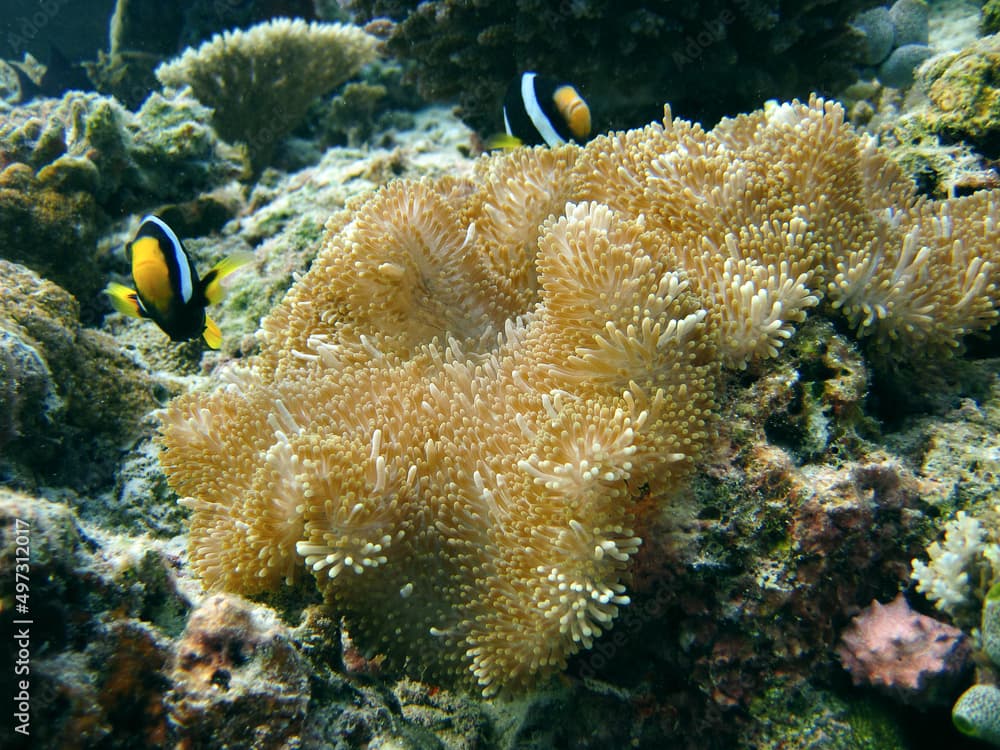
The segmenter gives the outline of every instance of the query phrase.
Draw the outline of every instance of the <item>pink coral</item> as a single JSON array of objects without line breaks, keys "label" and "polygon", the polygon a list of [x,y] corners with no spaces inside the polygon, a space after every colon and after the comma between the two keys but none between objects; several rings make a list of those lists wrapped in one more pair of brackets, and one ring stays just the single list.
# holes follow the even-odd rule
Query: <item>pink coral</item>
[{"label": "pink coral", "polygon": [[851,674],[856,685],[867,683],[909,704],[928,705],[947,698],[948,691],[961,676],[967,665],[970,652],[968,640],[962,631],[911,609],[901,592],[891,603],[883,605],[875,601],[853,619],[852,623],[843,633],[837,651],[844,666]]}]

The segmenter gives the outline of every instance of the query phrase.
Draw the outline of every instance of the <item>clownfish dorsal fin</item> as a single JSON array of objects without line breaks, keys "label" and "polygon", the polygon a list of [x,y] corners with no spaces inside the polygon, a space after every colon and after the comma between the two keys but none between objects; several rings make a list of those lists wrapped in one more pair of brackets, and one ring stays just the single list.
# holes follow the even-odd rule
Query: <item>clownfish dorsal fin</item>
[{"label": "clownfish dorsal fin", "polygon": [[116,282],[110,282],[103,292],[109,296],[111,303],[115,310],[127,316],[139,318],[147,317],[141,303],[138,298],[137,292]]},{"label": "clownfish dorsal fin", "polygon": [[206,316],[205,321],[205,327],[202,335],[206,345],[212,349],[219,349],[222,342],[222,334],[220,328],[210,317]]},{"label": "clownfish dorsal fin", "polygon": [[254,254],[245,252],[226,257],[210,269],[201,280],[204,296],[208,304],[215,304],[221,301],[225,292],[221,284],[222,280],[229,275],[254,259]]}]

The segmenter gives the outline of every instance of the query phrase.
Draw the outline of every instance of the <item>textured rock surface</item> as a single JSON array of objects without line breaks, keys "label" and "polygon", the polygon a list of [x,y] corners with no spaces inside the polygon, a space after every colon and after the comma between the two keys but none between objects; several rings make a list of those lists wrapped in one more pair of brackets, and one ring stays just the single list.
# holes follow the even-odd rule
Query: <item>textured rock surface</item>
[{"label": "textured rock surface", "polygon": [[[3,469],[12,483],[33,485],[36,481],[60,483],[69,481],[81,488],[110,473],[115,451],[138,436],[144,415],[172,392],[169,386],[140,367],[105,333],[81,326],[78,303],[67,291],[20,265],[0,259],[0,369],[4,375],[0,398],[6,408],[2,411]],[[40,477],[31,478],[31,472],[39,472]]]},{"label": "textured rock surface", "polygon": [[187,742],[196,746],[208,744],[233,745],[247,742],[249,732],[252,744],[270,747],[294,747],[299,741],[309,701],[309,667],[291,642],[289,630],[273,614],[231,596],[217,595],[206,599],[190,613],[184,632],[178,641],[170,675],[173,687],[167,698],[169,716]]},{"label": "textured rock surface", "polygon": [[1000,35],[994,34],[977,41],[952,54],[939,57],[923,66],[919,73],[920,84],[925,90],[932,104],[923,117],[928,128],[937,133],[953,138],[968,140],[976,144],[989,156],[994,157],[1000,152],[1000,89],[996,80],[996,72],[1000,67]]}]

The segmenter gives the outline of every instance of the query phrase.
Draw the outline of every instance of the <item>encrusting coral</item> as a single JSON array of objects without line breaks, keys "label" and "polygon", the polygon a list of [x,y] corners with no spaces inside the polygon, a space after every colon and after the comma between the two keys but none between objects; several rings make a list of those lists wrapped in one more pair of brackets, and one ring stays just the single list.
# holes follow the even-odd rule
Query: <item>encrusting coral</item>
[{"label": "encrusting coral", "polygon": [[155,72],[162,84],[176,88],[190,86],[196,98],[214,109],[213,124],[224,139],[241,141],[247,144],[253,162],[258,165],[265,161],[276,142],[299,124],[313,100],[349,79],[366,63],[375,59],[376,39],[359,28],[343,24],[306,23],[300,19],[276,19],[250,28],[217,34],[209,41],[158,67]]},{"label": "encrusting coral", "polygon": [[142,416],[158,405],[157,395],[164,393],[166,383],[145,373],[121,350],[109,334],[80,325],[78,301],[62,288],[25,267],[0,259],[0,466],[7,480],[43,471],[48,478],[72,475],[80,482],[107,469],[99,460],[124,440],[133,440],[139,433]]},{"label": "encrusting coral", "polygon": [[991,159],[997,155],[997,135],[1000,130],[1000,88],[995,81],[995,72],[1000,61],[1000,34],[993,34],[977,40],[960,50],[941,56],[921,68],[919,73],[920,83],[928,98],[928,105],[918,116],[921,123],[929,132],[941,135],[950,140],[961,140],[975,142]]},{"label": "encrusting coral", "polygon": [[190,559],[209,587],[253,594],[313,575],[358,642],[438,676],[470,674],[486,694],[522,688],[562,668],[568,657],[607,631],[628,599],[630,561],[704,450],[719,374],[775,355],[810,309],[841,315],[881,353],[955,351],[965,334],[995,321],[999,192],[937,202],[924,200],[871,140],[853,133],[839,106],[814,98],[723,121],[712,131],[669,117],[646,128],[598,137],[584,148],[528,149],[481,159],[474,179],[392,183],[328,221],[326,241],[312,266],[261,325],[261,351],[215,391],[178,397],[164,413],[162,463],[174,488],[192,510]]},{"label": "encrusting coral", "polygon": [[167,706],[172,722],[183,729],[184,738],[212,738],[206,744],[230,744],[238,746],[245,742],[245,723],[261,724],[258,717],[267,715],[267,721],[255,731],[254,742],[265,747],[289,747],[297,745],[309,698],[309,676],[307,664],[291,643],[288,629],[267,609],[254,609],[237,597],[222,594],[206,598],[192,612],[175,651],[171,673],[172,688]]},{"label": "encrusting coral", "polygon": [[957,682],[966,670],[971,649],[963,632],[957,628],[911,610],[903,594],[899,594],[892,602],[883,605],[875,601],[856,616],[843,634],[837,652],[844,666],[851,674],[855,684],[869,684],[908,703],[926,706],[950,697]]}]

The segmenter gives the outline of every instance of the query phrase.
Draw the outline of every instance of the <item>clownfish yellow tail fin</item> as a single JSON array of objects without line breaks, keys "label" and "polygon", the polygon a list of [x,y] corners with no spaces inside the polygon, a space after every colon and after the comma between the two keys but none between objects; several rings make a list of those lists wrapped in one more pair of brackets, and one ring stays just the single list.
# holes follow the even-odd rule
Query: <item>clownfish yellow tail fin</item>
[{"label": "clownfish yellow tail fin", "polygon": [[202,280],[205,299],[210,304],[215,304],[221,301],[224,295],[224,291],[221,282],[224,278],[254,259],[253,253],[237,253],[222,260],[210,269]]},{"label": "clownfish yellow tail fin", "polygon": [[139,302],[137,292],[121,284],[114,282],[110,282],[103,292],[109,296],[111,303],[115,310],[127,316],[140,318],[145,317],[143,310]]},{"label": "clownfish yellow tail fin", "polygon": [[522,140],[516,136],[505,133],[496,133],[488,138],[485,144],[486,149],[491,150],[500,150],[509,151],[520,147],[524,145]]},{"label": "clownfish yellow tail fin", "polygon": [[222,342],[222,333],[218,326],[210,317],[206,316],[205,324],[205,328],[202,335],[206,345],[212,349],[219,349]]}]

